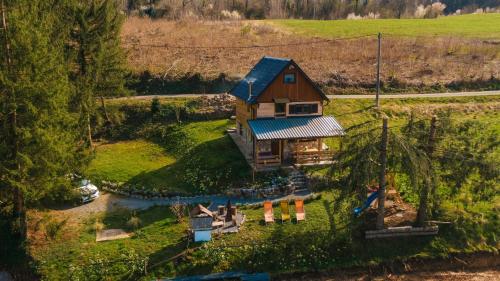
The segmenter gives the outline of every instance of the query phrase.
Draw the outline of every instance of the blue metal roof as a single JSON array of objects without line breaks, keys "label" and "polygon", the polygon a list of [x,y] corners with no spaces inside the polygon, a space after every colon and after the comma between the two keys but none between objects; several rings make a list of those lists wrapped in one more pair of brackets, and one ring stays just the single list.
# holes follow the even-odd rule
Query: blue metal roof
[{"label": "blue metal roof", "polygon": [[[292,61],[291,59],[277,58],[265,56],[261,59],[245,77],[245,78],[236,85],[230,92],[233,95],[250,103],[254,103],[258,97],[275,79]],[[249,83],[252,82],[252,97],[249,99]]]},{"label": "blue metal roof", "polygon": [[340,136],[344,135],[344,131],[342,127],[333,116],[312,116],[310,117],[294,117],[270,119],[261,119],[249,120],[248,123],[253,134],[257,140],[293,139],[311,138]]}]

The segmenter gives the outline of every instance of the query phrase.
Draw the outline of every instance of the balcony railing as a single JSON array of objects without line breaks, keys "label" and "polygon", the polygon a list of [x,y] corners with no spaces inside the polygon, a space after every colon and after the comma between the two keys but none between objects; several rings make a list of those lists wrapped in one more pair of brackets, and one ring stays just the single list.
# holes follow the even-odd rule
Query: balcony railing
[{"label": "balcony railing", "polygon": [[294,157],[295,163],[299,164],[318,163],[325,161],[332,161],[334,154],[334,152],[329,150],[323,150],[321,151],[308,151],[298,152],[294,154]]},{"label": "balcony railing", "polygon": [[257,156],[255,163],[258,166],[279,166],[281,163],[281,159],[279,155],[271,155],[267,156]]}]

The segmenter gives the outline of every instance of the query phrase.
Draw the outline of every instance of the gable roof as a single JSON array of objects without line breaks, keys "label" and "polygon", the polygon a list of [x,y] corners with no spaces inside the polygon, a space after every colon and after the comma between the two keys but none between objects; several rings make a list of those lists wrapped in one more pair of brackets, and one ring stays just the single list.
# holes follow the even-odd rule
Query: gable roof
[{"label": "gable roof", "polygon": [[[230,94],[251,104],[256,103],[258,98],[281,73],[285,68],[292,64],[295,66],[313,86],[325,100],[329,100],[326,96],[292,59],[270,57],[264,56],[251,70],[230,92]],[[249,96],[249,83],[252,83],[252,91],[251,96]]]}]

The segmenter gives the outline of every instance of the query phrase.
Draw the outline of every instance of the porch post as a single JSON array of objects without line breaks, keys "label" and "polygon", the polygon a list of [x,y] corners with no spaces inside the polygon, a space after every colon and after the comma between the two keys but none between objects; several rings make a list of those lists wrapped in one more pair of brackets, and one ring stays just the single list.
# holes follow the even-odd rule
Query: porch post
[{"label": "porch post", "polygon": [[297,138],[295,141],[295,146],[296,162],[298,164],[300,164],[299,157],[298,158],[299,152],[299,148],[298,146],[299,142]]},{"label": "porch post", "polygon": [[282,141],[284,140],[279,140],[279,156],[280,164],[282,164]]},{"label": "porch post", "polygon": [[256,168],[258,164],[257,161],[258,163],[258,159],[259,149],[258,142],[256,139],[254,143],[255,149],[254,161]]},{"label": "porch post", "polygon": [[320,138],[318,138],[318,162],[322,161],[321,160],[322,150],[321,152],[322,146],[322,139]]}]

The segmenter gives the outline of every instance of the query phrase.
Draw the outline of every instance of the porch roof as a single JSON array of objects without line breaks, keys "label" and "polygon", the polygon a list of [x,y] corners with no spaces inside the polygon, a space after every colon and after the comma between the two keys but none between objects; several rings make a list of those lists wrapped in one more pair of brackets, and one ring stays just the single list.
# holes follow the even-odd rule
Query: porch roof
[{"label": "porch roof", "polygon": [[328,137],[340,136],[344,135],[344,131],[342,127],[333,116],[312,116],[310,117],[294,117],[270,119],[261,119],[249,120],[248,123],[254,137],[258,140],[294,139]]}]

